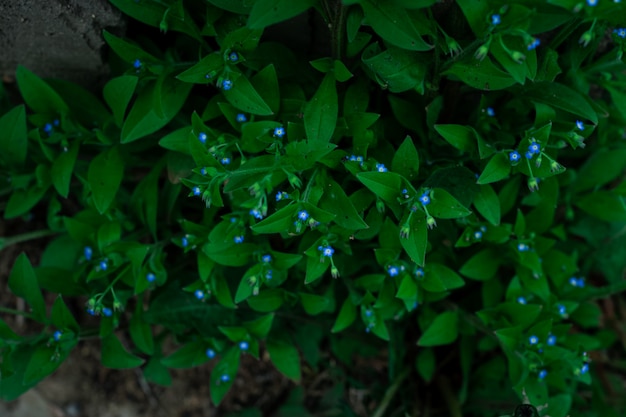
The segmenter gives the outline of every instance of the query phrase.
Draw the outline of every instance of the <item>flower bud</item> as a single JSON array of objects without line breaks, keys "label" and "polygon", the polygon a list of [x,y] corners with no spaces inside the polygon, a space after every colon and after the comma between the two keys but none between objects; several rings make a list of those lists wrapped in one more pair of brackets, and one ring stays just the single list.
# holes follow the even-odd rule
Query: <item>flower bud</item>
[{"label": "flower bud", "polygon": [[430,215],[428,215],[426,220],[427,224],[427,227],[430,229],[434,229],[432,228],[436,227],[436,220]]}]

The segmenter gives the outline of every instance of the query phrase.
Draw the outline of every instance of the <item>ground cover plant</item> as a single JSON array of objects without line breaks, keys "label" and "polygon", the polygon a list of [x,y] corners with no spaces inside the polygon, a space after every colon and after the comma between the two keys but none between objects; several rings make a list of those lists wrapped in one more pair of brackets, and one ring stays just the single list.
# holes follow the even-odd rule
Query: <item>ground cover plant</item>
[{"label": "ground cover plant", "polygon": [[[8,283],[13,294],[26,300],[28,312],[0,306],[1,313],[21,315],[40,325],[37,332],[18,335],[0,319],[0,398],[13,400],[55,371],[83,338],[100,338],[102,366],[121,369],[139,367],[148,382],[169,385],[169,369],[211,365],[210,399],[218,405],[235,382],[242,355],[267,356],[278,370],[298,384],[305,370],[316,373],[337,361],[338,399],[347,386],[368,387],[369,415],[531,416],[616,416],[623,412],[624,373],[624,271],[626,251],[626,145],[626,66],[622,57],[626,40],[626,8],[618,1],[503,1],[359,0],[220,0],[194,1],[110,0],[139,28],[125,37],[104,31],[113,75],[98,95],[64,80],[43,80],[22,66],[15,75],[23,104],[10,103],[4,90],[0,107],[0,192],[4,219],[44,217],[47,227],[38,232],[0,238],[0,247],[51,235],[36,267],[23,253],[15,261]],[[361,381],[350,371],[355,359],[381,354],[386,354],[386,381]],[[278,411],[302,416],[319,411],[299,400],[297,389]],[[358,415],[343,402],[337,399],[323,404],[328,414]]]}]

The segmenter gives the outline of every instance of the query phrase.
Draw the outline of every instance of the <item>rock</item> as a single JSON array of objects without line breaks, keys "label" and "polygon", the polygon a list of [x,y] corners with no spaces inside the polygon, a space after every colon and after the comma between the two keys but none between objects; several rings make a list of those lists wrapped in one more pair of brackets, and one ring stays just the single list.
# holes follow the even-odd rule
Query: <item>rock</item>
[{"label": "rock", "polygon": [[105,45],[102,35],[102,28],[123,27],[123,15],[106,0],[0,0],[0,73],[5,81],[11,81],[14,77],[16,66],[22,65],[41,77],[70,80],[93,90],[98,89],[106,76],[107,70],[103,60],[102,50]]}]

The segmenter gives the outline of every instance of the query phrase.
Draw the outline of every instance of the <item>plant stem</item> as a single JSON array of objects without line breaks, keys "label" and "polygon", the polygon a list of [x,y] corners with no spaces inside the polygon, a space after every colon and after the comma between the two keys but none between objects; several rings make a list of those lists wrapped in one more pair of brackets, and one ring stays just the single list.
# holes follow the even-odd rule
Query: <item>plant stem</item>
[{"label": "plant stem", "polygon": [[12,245],[26,241],[37,239],[44,237],[52,236],[58,234],[58,232],[50,230],[40,230],[26,233],[19,235],[7,238],[0,238],[0,250]]},{"label": "plant stem", "polygon": [[400,387],[403,382],[409,374],[411,368],[406,368],[396,379],[392,385],[386,391],[381,403],[376,410],[372,417],[381,417],[383,416],[391,401]]},{"label": "plant stem", "polygon": [[0,312],[5,313],[22,316],[26,318],[33,319],[35,319],[33,315],[24,311],[9,308],[0,306]]}]

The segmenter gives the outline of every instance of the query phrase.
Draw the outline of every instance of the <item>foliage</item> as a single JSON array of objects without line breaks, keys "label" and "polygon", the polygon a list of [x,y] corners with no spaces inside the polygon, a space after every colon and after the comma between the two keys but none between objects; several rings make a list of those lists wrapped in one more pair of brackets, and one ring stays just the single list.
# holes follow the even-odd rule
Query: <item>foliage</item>
[{"label": "foliage", "polygon": [[[538,413],[553,417],[618,415],[608,404],[590,358],[619,344],[615,335],[602,326],[599,299],[624,291],[626,164],[625,28],[625,7],[617,1],[448,2],[393,0],[207,0],[110,0],[121,11],[144,24],[144,36],[126,40],[105,31],[113,74],[99,97],[67,81],[41,79],[23,67],[17,68],[17,82],[24,104],[11,107],[5,98],[0,109],[0,166],[4,219],[44,216],[48,228],[39,234],[2,238],[2,246],[54,233],[36,268],[23,253],[14,263],[8,287],[31,307],[26,316],[44,327],[39,335],[18,335],[0,320],[0,397],[11,401],[54,371],[80,340],[96,333],[102,340],[102,366],[118,369],[140,367],[148,381],[168,385],[170,368],[189,368],[212,362],[211,400],[219,404],[235,380],[241,356],[267,352],[277,370],[298,383],[304,362],[314,369],[325,366],[324,345],[342,364],[387,347],[390,395],[438,380],[451,415],[491,415],[512,410],[525,393],[532,405],[549,405]],[[410,414],[429,405],[410,394],[382,400],[377,415],[384,415],[391,400]],[[329,34],[298,44],[293,29],[329,27]],[[96,320],[70,307],[77,299]],[[50,309],[41,292],[57,294]],[[178,345],[176,352],[163,351],[169,339]],[[417,375],[401,387],[409,368]],[[590,384],[589,397],[575,395]]]}]

